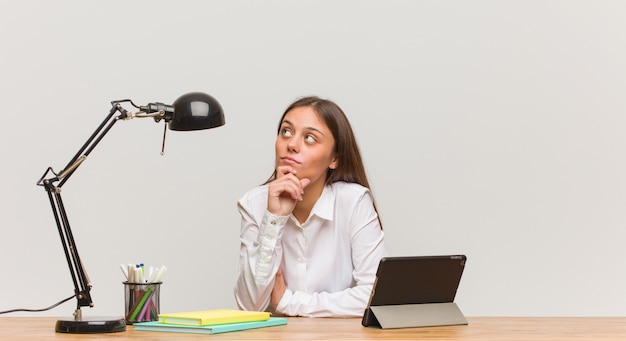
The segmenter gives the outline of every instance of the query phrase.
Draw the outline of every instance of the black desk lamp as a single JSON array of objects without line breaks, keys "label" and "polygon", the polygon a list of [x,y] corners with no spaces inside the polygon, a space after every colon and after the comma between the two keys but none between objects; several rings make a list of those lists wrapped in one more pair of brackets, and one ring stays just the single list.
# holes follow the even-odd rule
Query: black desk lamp
[{"label": "black desk lamp", "polygon": [[[77,300],[77,306],[72,318],[58,320],[56,324],[56,331],[66,333],[103,333],[124,331],[126,327],[124,318],[84,318],[81,311],[81,307],[93,307],[93,303],[90,295],[91,283],[80,258],[61,197],[61,188],[82,162],[83,162],[114,124],[120,120],[129,120],[133,118],[152,118],[157,122],[163,120],[170,130],[186,131],[208,129],[225,125],[223,111],[218,101],[209,95],[202,93],[196,92],[183,95],[176,100],[172,106],[161,103],[150,103],[145,106],[137,106],[130,100],[113,101],[109,114],[62,171],[57,174],[50,166],[36,184],[44,187],[48,195],[75,289],[75,296]],[[126,101],[140,111],[132,114],[120,105]],[[163,139],[163,147],[165,142],[165,128]]]}]

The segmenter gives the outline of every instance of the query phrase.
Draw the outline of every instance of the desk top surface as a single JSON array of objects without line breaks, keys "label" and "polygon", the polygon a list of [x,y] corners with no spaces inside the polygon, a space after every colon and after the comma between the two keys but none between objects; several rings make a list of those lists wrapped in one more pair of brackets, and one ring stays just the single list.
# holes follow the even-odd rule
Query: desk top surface
[{"label": "desk top surface", "polygon": [[396,329],[385,330],[361,327],[359,319],[295,318],[289,318],[288,325],[211,335],[135,331],[132,326],[128,326],[125,332],[105,334],[64,334],[54,332],[56,317],[0,317],[0,340],[61,340],[78,339],[101,340],[185,340],[213,339],[218,340],[358,340],[479,340],[483,341],[496,340],[619,340],[626,340],[626,317],[468,317],[469,325]]}]

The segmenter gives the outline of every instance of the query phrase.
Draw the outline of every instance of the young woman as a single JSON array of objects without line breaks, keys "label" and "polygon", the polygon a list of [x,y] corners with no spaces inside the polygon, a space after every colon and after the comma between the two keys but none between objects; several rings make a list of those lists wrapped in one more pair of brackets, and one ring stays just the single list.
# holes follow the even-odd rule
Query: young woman
[{"label": "young woman", "polygon": [[261,311],[269,309],[288,316],[333,317],[353,317],[362,316],[366,308],[380,259],[388,254],[384,245],[382,227],[365,172],[361,156],[350,124],[342,110],[333,102],[315,97],[304,97],[287,107],[280,121],[275,147],[275,171],[266,183],[247,192],[237,203],[242,219],[239,275],[235,287],[235,298],[240,309]]}]

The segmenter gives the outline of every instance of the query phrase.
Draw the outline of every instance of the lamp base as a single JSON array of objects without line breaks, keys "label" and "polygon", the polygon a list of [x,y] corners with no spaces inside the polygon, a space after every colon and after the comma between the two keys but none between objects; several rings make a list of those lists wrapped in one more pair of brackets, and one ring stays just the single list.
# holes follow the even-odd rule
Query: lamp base
[{"label": "lamp base", "polygon": [[126,330],[126,324],[124,318],[104,317],[93,317],[89,318],[82,318],[79,320],[72,318],[61,319],[57,320],[55,331],[59,333],[72,333],[87,334],[104,333],[121,332]]}]

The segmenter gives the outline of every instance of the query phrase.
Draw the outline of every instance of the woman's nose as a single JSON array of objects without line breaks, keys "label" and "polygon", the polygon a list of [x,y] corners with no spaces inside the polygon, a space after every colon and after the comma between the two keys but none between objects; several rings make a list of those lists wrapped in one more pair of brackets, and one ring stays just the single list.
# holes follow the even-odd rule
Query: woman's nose
[{"label": "woman's nose", "polygon": [[297,138],[294,137],[289,140],[287,144],[288,150],[292,152],[298,152],[300,148],[299,144],[298,143]]}]

